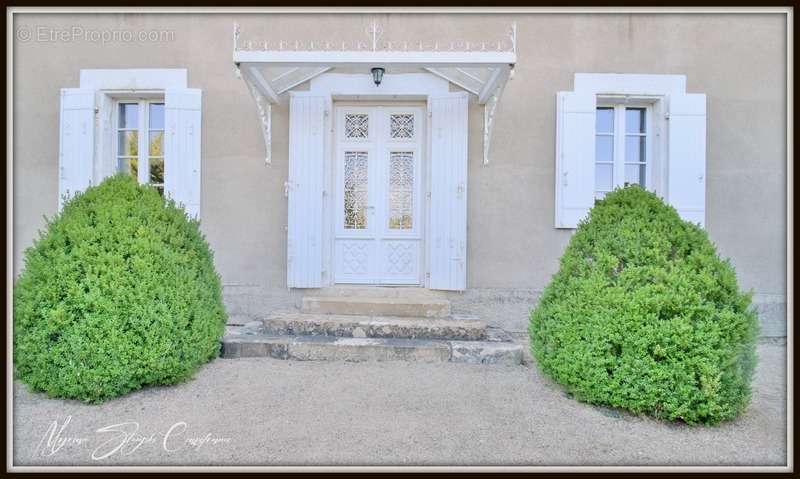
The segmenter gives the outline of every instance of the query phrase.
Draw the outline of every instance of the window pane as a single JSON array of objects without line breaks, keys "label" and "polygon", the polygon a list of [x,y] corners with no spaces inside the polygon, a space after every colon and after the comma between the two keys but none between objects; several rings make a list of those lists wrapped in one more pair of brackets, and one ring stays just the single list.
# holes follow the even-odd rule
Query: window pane
[{"label": "window pane", "polygon": [[612,133],[614,130],[614,108],[607,108],[597,108],[596,117],[596,132],[601,133]]},{"label": "window pane", "polygon": [[149,129],[164,129],[164,103],[150,103],[149,106]]},{"label": "window pane", "polygon": [[128,173],[136,179],[138,179],[138,162],[137,158],[118,158],[118,172],[124,173]]},{"label": "window pane", "polygon": [[390,136],[394,139],[410,139],[414,137],[414,114],[392,114],[390,117]]},{"label": "window pane", "polygon": [[366,152],[357,152],[350,151],[345,152],[344,171],[344,228],[349,229],[366,229],[367,225],[367,220],[366,211],[368,204],[368,157]]},{"label": "window pane", "polygon": [[613,179],[613,165],[607,164],[597,164],[596,169],[595,190],[602,191],[609,191],[612,189]]},{"label": "window pane", "polygon": [[625,158],[625,162],[628,163],[646,162],[646,154],[645,150],[646,144],[646,137],[642,136],[626,136]]},{"label": "window pane", "polygon": [[368,139],[369,122],[369,118],[367,114],[345,114],[345,138],[352,139]]},{"label": "window pane", "polygon": [[391,152],[390,157],[389,188],[389,229],[412,229],[412,218],[414,174],[414,163],[413,152]]},{"label": "window pane", "polygon": [[149,176],[150,174],[149,182],[156,184],[163,184],[164,180],[164,158],[158,158],[156,159],[150,159],[150,167]]},{"label": "window pane", "polygon": [[135,103],[121,103],[119,106],[119,115],[118,128],[138,128],[138,113],[139,105]]},{"label": "window pane", "polygon": [[596,162],[609,162],[613,161],[613,137],[609,136],[596,136]]},{"label": "window pane", "polygon": [[149,156],[163,156],[163,145],[164,131],[149,131]]},{"label": "window pane", "polygon": [[118,141],[118,156],[138,156],[138,131],[122,131],[117,133],[119,137]]},{"label": "window pane", "polygon": [[633,164],[635,165],[625,164],[625,184],[632,184],[645,185],[645,165]]},{"label": "window pane", "polygon": [[625,127],[627,133],[645,133],[645,112],[646,110],[642,108],[626,108]]}]

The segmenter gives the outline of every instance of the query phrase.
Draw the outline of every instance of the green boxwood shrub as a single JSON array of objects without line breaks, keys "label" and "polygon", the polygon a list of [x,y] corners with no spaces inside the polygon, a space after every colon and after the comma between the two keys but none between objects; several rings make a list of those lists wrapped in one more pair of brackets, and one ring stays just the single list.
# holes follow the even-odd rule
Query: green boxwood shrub
[{"label": "green boxwood shrub", "polygon": [[129,176],[117,175],[67,201],[61,213],[48,221],[46,229],[25,253],[25,267],[14,287],[14,362],[18,379],[51,396],[99,402],[148,385],[172,384],[190,377],[200,365],[217,356],[227,317],[223,306],[220,280],[214,268],[212,254],[195,220],[189,219],[181,208],[163,198],[153,187],[139,185]]},{"label": "green boxwood shrub", "polygon": [[720,259],[703,228],[680,219],[676,211],[653,194],[634,185],[611,192],[591,210],[588,217],[577,228],[560,262],[560,269],[545,290],[537,307],[532,311],[529,329],[532,352],[541,369],[581,401],[621,408],[669,420],[713,424],[736,417],[749,404],[751,379],[755,364],[755,342],[758,330],[757,315],[751,307],[751,295],[739,291],[734,270],[729,261]]}]

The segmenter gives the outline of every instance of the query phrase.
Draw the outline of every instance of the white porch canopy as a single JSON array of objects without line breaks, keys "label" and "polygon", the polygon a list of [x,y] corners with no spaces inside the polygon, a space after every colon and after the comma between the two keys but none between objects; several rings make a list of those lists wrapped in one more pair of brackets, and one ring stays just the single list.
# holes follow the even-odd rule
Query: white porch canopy
[{"label": "white porch canopy", "polygon": [[267,42],[240,41],[240,30],[238,24],[234,24],[233,41],[233,60],[239,76],[244,80],[256,104],[266,147],[266,162],[271,164],[271,106],[278,103],[281,95],[326,72],[370,73],[372,67],[381,67],[389,74],[398,73],[427,72],[442,78],[474,95],[484,108],[484,128],[483,163],[488,164],[492,130],[497,106],[507,81],[512,77],[516,59],[516,24],[513,24],[508,35],[510,42],[454,42],[440,50],[438,42],[430,45],[420,42],[413,46],[408,42],[379,42],[380,28],[376,23],[368,32],[371,36],[371,45],[361,42],[355,43],[349,50],[346,41],[338,51],[331,48],[331,41],[320,44],[309,41],[288,43],[284,41],[271,45]]}]

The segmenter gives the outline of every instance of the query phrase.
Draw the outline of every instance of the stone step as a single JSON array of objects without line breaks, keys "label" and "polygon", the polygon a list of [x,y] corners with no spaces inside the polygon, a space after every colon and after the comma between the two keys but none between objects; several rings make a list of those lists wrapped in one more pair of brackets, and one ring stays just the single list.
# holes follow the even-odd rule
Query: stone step
[{"label": "stone step", "polygon": [[393,317],[300,313],[273,313],[263,320],[263,333],[275,335],[309,335],[364,338],[448,339],[453,340],[482,340],[487,338],[487,326],[485,322],[472,319]]},{"label": "stone step", "polygon": [[302,312],[308,313],[353,315],[419,317],[428,318],[444,318],[450,316],[450,301],[440,298],[423,298],[401,297],[392,298],[370,297],[305,296],[302,300]]},{"label": "stone step", "polygon": [[522,363],[523,357],[522,345],[512,342],[470,341],[455,341],[391,338],[359,338],[324,336],[278,336],[259,333],[251,334],[231,333],[223,338],[222,358],[266,357],[289,360],[322,361],[348,361],[353,362],[376,361],[402,361],[434,363],[439,362],[451,362],[481,364],[496,364],[517,365]]},{"label": "stone step", "polygon": [[445,298],[445,293],[441,291],[432,290],[420,287],[402,286],[371,286],[349,285],[337,285],[308,291],[310,296],[321,297],[342,297],[375,298]]}]

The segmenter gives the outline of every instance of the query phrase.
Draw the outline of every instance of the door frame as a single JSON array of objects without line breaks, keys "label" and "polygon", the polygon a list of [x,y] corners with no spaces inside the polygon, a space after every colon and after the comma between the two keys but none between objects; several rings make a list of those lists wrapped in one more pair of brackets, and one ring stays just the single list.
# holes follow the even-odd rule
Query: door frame
[{"label": "door frame", "polygon": [[[331,177],[324,180],[330,185],[332,210],[329,216],[323,218],[323,225],[331,230],[330,258],[331,284],[360,284],[380,286],[424,286],[427,243],[426,238],[428,209],[427,194],[429,181],[427,155],[427,102],[395,100],[380,101],[370,100],[364,101],[334,100],[332,111],[333,147],[331,153]],[[412,230],[392,232],[385,225],[386,216],[374,216],[372,226],[368,234],[357,231],[349,233],[342,229],[343,197],[341,187],[343,168],[341,153],[345,150],[364,150],[380,167],[370,167],[368,182],[383,185],[376,190],[370,186],[370,198],[377,210],[385,214],[388,210],[388,191],[385,184],[388,162],[384,156],[393,150],[414,151],[415,177],[412,212]],[[418,119],[414,126],[417,137],[413,143],[392,140],[388,135],[387,124],[380,122],[371,124],[368,141],[342,141],[342,131],[341,117],[349,112],[364,112],[384,112],[378,117],[385,121],[394,112],[413,112]],[[336,242],[349,237],[353,239],[373,239],[376,250],[373,259],[378,262],[374,265],[370,281],[337,281]],[[382,247],[391,240],[400,241],[416,241],[418,245],[416,270],[417,280],[395,282],[384,274]],[[378,129],[383,129],[382,137],[373,136]],[[383,206],[377,207],[379,201]]]},{"label": "door frame", "polygon": [[[326,101],[324,124],[324,162],[322,254],[322,286],[330,286],[334,285],[333,262],[333,246],[335,239],[335,193],[335,155],[334,102],[377,102],[381,103],[396,102],[413,102],[425,105],[425,137],[422,145],[423,157],[423,181],[422,188],[423,204],[422,227],[425,232],[430,231],[429,221],[430,169],[430,106],[429,97],[451,93],[449,82],[430,73],[385,74],[381,85],[376,87],[370,74],[324,73],[312,79],[307,92],[296,92],[292,94],[305,94],[324,97]],[[423,247],[422,254],[421,285],[429,288],[429,247]]]}]

